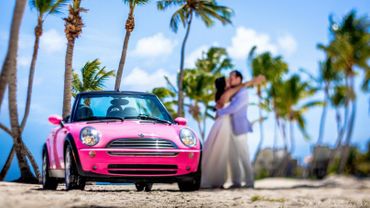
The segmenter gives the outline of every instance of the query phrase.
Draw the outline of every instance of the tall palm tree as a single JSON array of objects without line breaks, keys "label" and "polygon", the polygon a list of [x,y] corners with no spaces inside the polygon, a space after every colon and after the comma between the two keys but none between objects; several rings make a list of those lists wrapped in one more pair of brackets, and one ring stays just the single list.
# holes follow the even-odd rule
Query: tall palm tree
[{"label": "tall palm tree", "polygon": [[106,69],[107,68],[99,66],[101,65],[100,60],[96,59],[90,62],[87,62],[81,70],[81,80],[76,72],[73,72],[72,93],[74,97],[80,92],[90,91],[94,91],[103,90],[104,86],[104,82],[111,77],[112,77],[116,76],[113,70],[109,71],[106,71]]},{"label": "tall palm tree", "polygon": [[[18,180],[24,182],[38,182],[38,180],[34,177],[28,164],[27,156],[33,164],[35,173],[39,176],[38,166],[34,163],[34,159],[32,155],[25,145],[23,144],[21,127],[18,120],[17,96],[16,91],[17,93],[17,56],[19,35],[19,31],[25,7],[27,1],[23,0],[17,0],[16,3],[13,14],[7,55],[3,65],[1,73],[0,92],[0,105],[2,103],[6,86],[8,86],[9,112],[10,122],[11,128],[7,128],[4,124],[0,124],[0,128],[2,129],[12,137],[14,144],[8,158],[11,161],[13,157],[13,153],[15,153],[17,158],[21,176]],[[1,172],[1,177],[5,176],[8,167],[11,163],[7,161],[4,167]]]},{"label": "tall palm tree", "polygon": [[[301,81],[301,79],[296,73],[286,80],[281,82],[276,83],[275,87],[278,85],[278,87],[274,89],[275,102],[274,106],[276,110],[278,117],[282,119],[280,127],[283,133],[283,137],[285,145],[287,144],[286,137],[286,123],[288,123],[290,132],[289,134],[290,138],[290,146],[289,150],[290,154],[294,153],[295,149],[295,139],[294,124],[296,123],[305,139],[307,140],[309,137],[305,129],[305,120],[303,115],[306,111],[312,107],[317,106],[323,103],[320,101],[310,101],[304,104],[300,104],[303,100],[315,94],[316,89],[311,87],[308,82]],[[279,170],[278,171],[279,174],[286,175],[287,167],[289,160],[289,155],[287,151],[284,158],[278,166]],[[285,147],[286,151],[289,148]]]},{"label": "tall palm tree", "polygon": [[320,145],[322,144],[325,126],[326,117],[328,108],[330,103],[330,95],[331,97],[330,91],[331,91],[333,87],[333,83],[338,81],[337,80],[339,79],[339,75],[337,71],[333,68],[332,58],[328,57],[327,57],[325,61],[319,63],[319,77],[318,82],[324,86],[320,86],[323,90],[324,94],[323,103],[323,108],[320,120],[319,134],[317,140],[316,145]]},{"label": "tall palm tree", "polygon": [[123,0],[124,2],[125,3],[129,5],[129,12],[128,17],[126,21],[125,27],[126,31],[124,39],[123,47],[119,64],[115,83],[115,89],[116,91],[120,89],[123,71],[126,59],[127,52],[129,40],[132,32],[133,32],[135,26],[134,11],[136,6],[141,5],[147,4],[150,0]]},{"label": "tall palm tree", "polygon": [[65,34],[68,42],[67,45],[66,55],[65,62],[64,87],[63,102],[63,116],[64,118],[69,115],[71,107],[72,87],[72,82],[73,78],[72,67],[73,54],[75,41],[80,35],[82,32],[83,23],[81,18],[80,13],[86,11],[85,9],[80,7],[81,0],[73,0],[72,4],[69,7],[69,14],[67,18],[64,18],[65,24]]},{"label": "tall palm tree", "polygon": [[256,159],[262,147],[264,139],[264,134],[263,122],[264,122],[262,110],[266,102],[262,97],[262,93],[263,87],[266,87],[266,85],[270,85],[276,82],[281,79],[282,75],[288,71],[288,67],[287,63],[283,61],[282,57],[280,56],[273,57],[270,52],[266,52],[256,56],[253,54],[257,47],[253,47],[251,51],[248,59],[249,59],[251,63],[252,77],[256,77],[260,75],[264,75],[267,81],[265,85],[257,85],[257,93],[259,101],[259,109],[258,107],[259,113],[259,119],[258,119],[260,127],[260,140],[258,144],[256,153],[254,158]]},{"label": "tall palm tree", "polygon": [[11,71],[16,69],[17,56],[18,48],[19,32],[24,12],[26,4],[26,0],[16,0],[16,3],[14,8],[11,26],[10,30],[9,41],[6,57],[3,64],[1,71],[0,78],[0,111],[5,92],[7,84],[8,84],[8,77]]},{"label": "tall palm tree", "polygon": [[37,23],[34,30],[35,38],[32,58],[29,73],[27,93],[26,101],[25,110],[24,116],[21,123],[21,129],[24,129],[30,110],[32,92],[33,82],[35,71],[36,63],[38,55],[40,37],[42,36],[43,30],[43,24],[48,15],[52,15],[61,13],[61,9],[66,5],[67,0],[30,0],[31,7],[37,10]]},{"label": "tall palm tree", "polygon": [[231,17],[233,13],[232,9],[228,8],[229,7],[219,5],[215,0],[180,0],[174,1],[162,0],[157,2],[157,6],[159,10],[165,10],[173,6],[179,7],[172,16],[170,22],[170,26],[172,30],[176,33],[178,29],[180,22],[186,28],[186,32],[182,43],[181,50],[180,65],[178,79],[178,115],[183,117],[184,98],[183,85],[184,75],[184,71],[185,49],[193,19],[193,17],[200,17],[204,24],[208,27],[214,26],[216,20],[220,21],[223,25],[231,24]]},{"label": "tall palm tree", "polygon": [[[334,68],[341,71],[345,76],[346,84],[355,94],[355,76],[356,74],[355,67],[368,71],[370,68],[368,61],[370,56],[370,36],[369,32],[370,26],[370,22],[367,16],[357,17],[355,11],[353,10],[343,18],[342,22],[340,24],[331,21],[331,31],[333,39],[325,50],[329,56],[333,58],[333,64]],[[340,167],[340,172],[343,170],[349,154],[348,147],[351,140],[355,121],[357,106],[356,95],[353,99],[348,101],[351,105],[351,111],[348,123],[345,141],[345,146],[348,148],[343,148],[343,149]]]}]

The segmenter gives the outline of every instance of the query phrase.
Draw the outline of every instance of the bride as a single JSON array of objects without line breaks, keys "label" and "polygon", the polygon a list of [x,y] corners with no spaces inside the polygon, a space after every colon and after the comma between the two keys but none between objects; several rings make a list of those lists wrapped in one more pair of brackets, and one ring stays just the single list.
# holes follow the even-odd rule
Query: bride
[{"label": "bride", "polygon": [[[201,188],[223,188],[228,179],[228,163],[230,159],[230,155],[235,153],[230,151],[232,130],[231,119],[229,115],[225,115],[216,118],[215,122],[212,127],[203,148],[202,159],[202,167]],[[259,76],[253,80],[243,83],[236,87],[230,88],[229,81],[227,78],[223,77],[216,79],[215,83],[216,93],[215,98],[217,110],[218,109],[228,106],[231,98],[242,88],[252,86],[260,81],[261,77]]]}]

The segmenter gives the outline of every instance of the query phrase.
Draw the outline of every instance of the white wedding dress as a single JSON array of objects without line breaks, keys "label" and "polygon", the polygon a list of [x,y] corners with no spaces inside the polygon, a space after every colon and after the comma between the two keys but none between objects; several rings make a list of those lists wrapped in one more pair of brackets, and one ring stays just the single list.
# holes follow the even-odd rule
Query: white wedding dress
[{"label": "white wedding dress", "polygon": [[211,129],[207,139],[204,144],[202,156],[202,167],[201,188],[219,188],[225,185],[229,180],[230,175],[229,166],[230,155],[234,153],[230,150],[230,146],[232,131],[231,119],[230,115],[226,115],[217,118]]}]

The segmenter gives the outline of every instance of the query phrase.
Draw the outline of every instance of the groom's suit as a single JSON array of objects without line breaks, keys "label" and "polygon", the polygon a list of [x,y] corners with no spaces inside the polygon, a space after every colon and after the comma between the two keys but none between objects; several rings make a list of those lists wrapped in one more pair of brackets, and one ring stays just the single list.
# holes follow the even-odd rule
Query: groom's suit
[{"label": "groom's suit", "polygon": [[[247,89],[243,88],[237,92],[231,100],[231,104],[224,108],[217,111],[219,116],[227,115],[231,116],[232,127],[233,131],[232,140],[230,147],[238,154],[232,154],[230,159],[232,171],[232,180],[235,186],[241,185],[242,179],[246,184],[249,188],[254,186],[253,177],[253,171],[251,163],[249,157],[248,145],[247,140],[247,133],[252,132],[252,128],[251,124],[248,119],[247,114],[248,100],[248,96]],[[240,161],[244,170],[244,177],[242,177],[242,172],[240,169]]]}]

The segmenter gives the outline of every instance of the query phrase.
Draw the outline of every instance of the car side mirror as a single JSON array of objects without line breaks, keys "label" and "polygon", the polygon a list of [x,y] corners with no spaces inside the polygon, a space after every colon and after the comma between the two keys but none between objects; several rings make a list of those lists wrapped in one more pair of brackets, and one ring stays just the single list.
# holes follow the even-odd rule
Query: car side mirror
[{"label": "car side mirror", "polygon": [[63,118],[60,116],[56,115],[53,115],[49,116],[48,120],[51,124],[55,125],[59,125],[63,126]]},{"label": "car side mirror", "polygon": [[185,126],[187,124],[187,120],[185,118],[181,117],[177,117],[175,120],[175,122],[179,125]]}]

